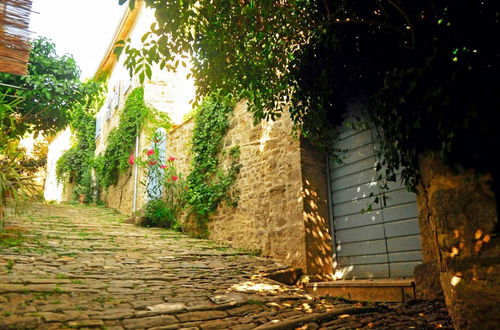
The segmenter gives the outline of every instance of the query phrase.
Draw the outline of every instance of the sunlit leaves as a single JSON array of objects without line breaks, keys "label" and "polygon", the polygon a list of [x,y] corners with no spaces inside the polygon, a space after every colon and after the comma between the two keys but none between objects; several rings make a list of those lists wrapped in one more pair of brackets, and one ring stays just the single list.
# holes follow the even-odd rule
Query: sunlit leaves
[{"label": "sunlit leaves", "polygon": [[[287,1],[280,3],[269,1],[252,1],[220,0],[209,2],[169,0],[171,1],[146,1],[147,5],[155,9],[157,22],[143,38],[144,45],[143,49],[124,48],[127,55],[126,65],[131,73],[136,72],[140,75],[146,68],[141,60],[145,58],[148,63],[171,69],[184,64],[178,57],[186,54],[191,55],[193,76],[197,85],[198,96],[204,95],[212,90],[221,89],[227,93],[239,94],[243,90],[253,90],[251,106],[257,118],[265,118],[266,108],[275,116],[286,104],[282,100],[289,91],[283,78],[288,72],[288,66],[294,48],[306,41],[308,26],[312,23],[315,11],[311,1]],[[148,76],[146,71],[143,76]]]},{"label": "sunlit leaves", "polygon": [[[141,49],[125,48],[129,70],[147,76],[145,62],[172,69],[178,65],[179,55],[191,55],[193,77],[200,97],[214,90],[248,99],[256,120],[276,118],[285,109],[289,110],[294,122],[305,136],[327,139],[332,125],[339,123],[347,106],[354,101],[368,106],[371,119],[384,131],[382,147],[390,171],[404,167],[402,177],[410,187],[417,183],[418,154],[426,150],[437,150],[443,157],[452,155],[455,160],[474,159],[485,168],[492,168],[491,154],[479,146],[498,144],[498,132],[486,114],[486,109],[498,109],[498,41],[493,37],[498,29],[499,1],[445,1],[435,0],[423,2],[385,1],[361,1],[263,0],[257,1],[225,0],[201,1],[191,0],[145,0],[146,5],[156,10],[157,25],[153,26]],[[461,134],[449,135],[457,131],[470,135],[470,139],[463,138]]]},{"label": "sunlit leaves", "polygon": [[21,135],[26,131],[53,133],[69,123],[69,111],[74,106],[86,98],[95,86],[82,83],[79,78],[80,71],[74,59],[70,55],[57,56],[54,44],[45,38],[38,38],[32,42],[32,49],[28,66],[28,76],[19,76],[4,74],[0,74],[0,81],[23,88],[12,90],[4,86],[0,86],[0,93],[12,94],[23,99],[22,103],[17,107],[19,116],[18,131]]}]

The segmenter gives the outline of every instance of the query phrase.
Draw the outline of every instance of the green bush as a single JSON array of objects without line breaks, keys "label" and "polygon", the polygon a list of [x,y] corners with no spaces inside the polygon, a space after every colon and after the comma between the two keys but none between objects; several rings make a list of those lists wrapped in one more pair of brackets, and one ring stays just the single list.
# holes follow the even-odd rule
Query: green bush
[{"label": "green bush", "polygon": [[22,156],[17,147],[18,143],[16,122],[11,114],[15,113],[15,107],[18,105],[18,101],[10,101],[6,99],[5,95],[0,95],[0,228],[3,228],[3,220],[4,210],[7,205],[8,200],[13,201],[12,206],[16,212],[20,203],[30,198],[39,196],[39,188],[31,176],[27,175],[27,168],[23,167],[20,163]]},{"label": "green bush", "polygon": [[152,227],[159,227],[168,229],[179,230],[180,226],[176,218],[175,212],[167,204],[167,202],[162,199],[156,199],[148,202],[145,207],[144,221],[142,223],[143,226]]}]

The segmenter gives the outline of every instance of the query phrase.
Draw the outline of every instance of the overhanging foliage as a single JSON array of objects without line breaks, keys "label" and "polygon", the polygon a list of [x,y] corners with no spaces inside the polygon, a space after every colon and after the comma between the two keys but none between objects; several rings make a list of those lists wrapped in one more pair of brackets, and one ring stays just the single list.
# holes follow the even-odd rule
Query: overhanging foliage
[{"label": "overhanging foliage", "polygon": [[69,111],[80,102],[97,91],[98,85],[92,82],[82,83],[79,78],[80,71],[74,59],[70,55],[58,56],[55,50],[55,45],[47,39],[41,37],[32,41],[32,50],[31,50],[27,76],[20,76],[0,73],[0,82],[22,88],[12,90],[7,86],[0,85],[0,94],[7,94],[22,99],[16,110],[18,133],[20,137],[26,132],[43,132],[47,135],[54,133],[68,125],[70,120]]},{"label": "overhanging foliage", "polygon": [[418,156],[425,151],[437,152],[452,165],[470,166],[492,172],[497,179],[499,165],[489,147],[499,143],[499,134],[489,112],[499,108],[499,46],[495,31],[499,28],[499,1],[456,1],[434,0],[422,2],[411,2],[396,0],[347,1],[269,0],[253,1],[225,0],[203,1],[145,0],[146,4],[156,10],[157,22],[144,37],[144,46],[140,51],[125,47],[129,57],[128,64],[135,69],[145,70],[145,64],[156,63],[166,66],[182,54],[192,55],[194,75],[200,96],[217,89],[249,99],[256,119],[273,118],[288,108],[294,121],[305,135],[321,140],[328,137],[329,128],[340,123],[347,104],[353,99],[364,98],[368,117],[383,131],[382,154],[388,168],[387,176],[392,177],[396,169],[404,166],[403,180],[412,189],[418,180]]}]

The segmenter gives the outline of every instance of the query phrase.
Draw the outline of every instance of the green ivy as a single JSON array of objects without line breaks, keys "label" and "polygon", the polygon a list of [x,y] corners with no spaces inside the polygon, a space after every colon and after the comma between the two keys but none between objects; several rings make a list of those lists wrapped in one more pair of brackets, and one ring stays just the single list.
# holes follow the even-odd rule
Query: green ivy
[{"label": "green ivy", "polygon": [[128,159],[132,151],[135,144],[135,140],[141,129],[149,112],[148,108],[144,101],[144,89],[140,87],[133,90],[128,96],[121,114],[118,126],[112,129],[106,141],[107,145],[103,155],[96,157],[95,165],[98,185],[102,187],[107,188],[116,183],[120,174],[125,172],[129,167]]},{"label": "green ivy", "polygon": [[223,97],[218,94],[212,94],[204,98],[194,116],[195,124],[192,139],[192,171],[187,177],[187,190],[184,197],[187,204],[193,214],[202,236],[207,236],[207,224],[209,216],[215,212],[219,204],[223,201],[234,206],[236,202],[229,192],[240,170],[239,159],[239,147],[234,147],[228,151],[230,163],[227,169],[221,168],[220,159],[223,138],[230,125],[229,117],[232,113],[234,106],[232,98],[227,96]]},{"label": "green ivy", "polygon": [[70,127],[73,133],[73,146],[63,154],[56,163],[56,177],[59,182],[71,182],[76,184],[75,190],[75,194],[85,194],[87,202],[93,199],[93,195],[92,171],[95,146],[94,138],[96,121],[95,120],[95,109],[101,105],[103,99],[102,94],[102,89],[96,83],[94,93],[87,95],[85,102],[79,103],[69,112],[70,122]]},{"label": "green ivy", "polygon": [[144,100],[144,87],[138,87],[131,92],[128,96],[121,114],[118,126],[111,130],[106,142],[107,146],[103,154],[99,156],[95,157],[94,164],[98,185],[107,189],[118,181],[119,175],[127,171],[130,166],[129,161],[130,154],[133,152],[136,138],[141,130],[161,126],[167,129],[171,127],[170,119],[167,114],[158,112],[154,109],[147,106]]}]

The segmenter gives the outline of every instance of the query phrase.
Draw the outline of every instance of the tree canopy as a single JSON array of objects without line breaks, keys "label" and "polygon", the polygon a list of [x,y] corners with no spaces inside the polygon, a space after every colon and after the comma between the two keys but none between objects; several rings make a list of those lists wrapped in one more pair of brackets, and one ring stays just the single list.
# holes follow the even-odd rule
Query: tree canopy
[{"label": "tree canopy", "polygon": [[500,50],[498,39],[500,13],[498,1],[457,1],[435,0],[412,2],[397,0],[316,1],[308,0],[216,0],[208,1],[186,0],[145,0],[146,5],[154,9],[157,21],[143,38],[144,46],[137,50],[121,42],[116,51],[124,50],[128,55],[126,63],[133,72],[150,73],[152,63],[158,63],[162,67],[175,67],[178,55],[190,55],[199,97],[216,90],[247,98],[256,119],[273,118],[287,110],[304,135],[325,139],[333,126],[339,124],[348,104],[355,99],[362,99],[367,116],[382,133],[381,151],[390,175],[403,166],[403,181],[413,188],[418,180],[418,156],[427,151],[437,152],[451,165],[472,167],[491,172],[498,178],[499,165],[490,147],[500,142],[497,124],[491,120],[491,113],[499,109],[500,86],[498,82]]},{"label": "tree canopy", "polygon": [[32,41],[32,48],[28,65],[28,75],[23,76],[0,73],[0,82],[18,87],[14,89],[10,87],[0,85],[0,95],[8,95],[12,98],[16,98],[21,101],[16,105],[13,115],[17,121],[17,134],[22,135],[28,131],[42,132],[46,134],[51,134],[65,127],[69,122],[69,111],[79,102],[87,99],[89,95],[96,93],[100,87],[95,82],[80,82],[80,71],[75,61],[70,55],[58,56],[55,50],[55,45],[46,38],[41,37]]}]

